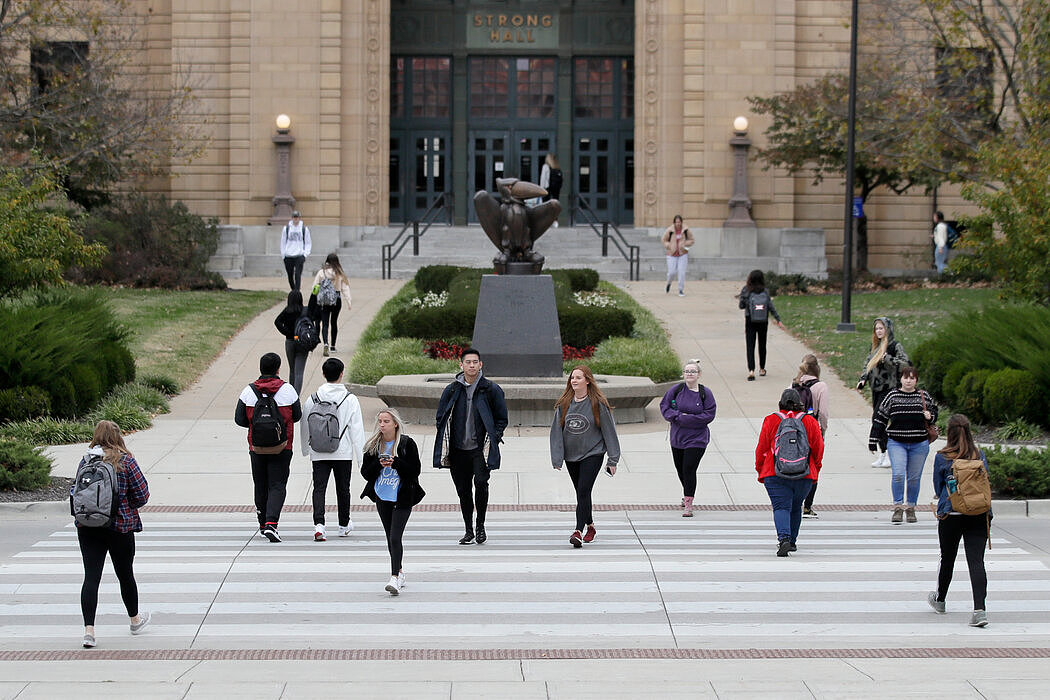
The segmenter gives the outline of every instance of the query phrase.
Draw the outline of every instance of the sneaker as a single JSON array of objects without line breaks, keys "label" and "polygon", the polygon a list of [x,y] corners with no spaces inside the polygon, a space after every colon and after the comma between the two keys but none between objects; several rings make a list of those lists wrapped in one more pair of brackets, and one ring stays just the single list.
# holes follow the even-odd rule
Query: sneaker
[{"label": "sneaker", "polygon": [[329,355],[329,346],[326,344],[324,344],[323,349],[323,356],[328,357]]},{"label": "sneaker", "polygon": [[684,499],[683,506],[682,517],[693,517],[693,497],[688,497]]},{"label": "sneaker", "polygon": [[679,290],[678,295],[679,297],[683,297],[685,296],[684,291]]},{"label": "sneaker", "polygon": [[337,349],[334,345],[330,346],[330,351],[331,353],[335,353],[339,351]]},{"label": "sneaker", "polygon": [[96,645],[96,641],[94,636],[90,634],[84,634],[82,644],[84,648],[94,648]]},{"label": "sneaker", "polygon": [[929,592],[927,598],[927,602],[934,611],[939,614],[946,614],[945,602],[937,600],[937,592]]},{"label": "sneaker", "polygon": [[795,543],[791,543],[789,548],[789,552],[795,552],[797,551],[797,547]]},{"label": "sneaker", "polygon": [[776,556],[781,557],[787,557],[790,551],[791,543],[789,539],[783,539],[779,541]]},{"label": "sneaker", "polygon": [[968,625],[972,627],[980,627],[982,628],[988,625],[988,619],[987,621],[986,611],[982,610],[974,610]]},{"label": "sneaker", "polygon": [[672,282],[668,281],[665,288],[665,293],[669,293],[671,285],[671,283]]},{"label": "sneaker", "polygon": [[267,524],[262,531],[263,536],[267,538],[272,543],[280,543],[282,540],[278,533],[276,524]]},{"label": "sneaker", "polygon": [[467,545],[473,543],[475,536],[474,532],[468,530],[465,534],[459,541],[459,545]]},{"label": "sneaker", "polygon": [[810,507],[804,507],[802,517],[805,518],[819,518],[818,514]]},{"label": "sneaker", "polygon": [[570,544],[575,548],[581,548],[583,543],[583,537],[579,530],[575,530],[572,534],[569,539]]},{"label": "sneaker", "polygon": [[876,457],[871,464],[872,467],[879,467],[883,466],[882,463],[882,455],[880,454],[876,456]]},{"label": "sneaker", "polygon": [[399,577],[395,575],[390,577],[388,584],[385,586],[385,590],[393,596],[399,595],[401,588],[399,582]]},{"label": "sneaker", "polygon": [[909,507],[905,509],[905,515],[907,523],[916,523],[917,519],[914,507]]},{"label": "sneaker", "polygon": [[901,524],[903,520],[904,510],[900,507],[895,507],[895,508],[891,517],[891,523],[896,524]]},{"label": "sneaker", "polygon": [[765,368],[761,368],[759,371],[759,376],[763,376],[763,377],[767,375],[767,372]]},{"label": "sneaker", "polygon": [[596,530],[593,525],[588,525],[586,531],[583,536],[583,542],[588,543],[592,542],[596,536]]},{"label": "sneaker", "polygon": [[487,540],[487,534],[484,525],[479,522],[476,527],[476,543],[480,545],[485,543]]},{"label": "sneaker", "polygon": [[887,468],[892,466],[888,452],[882,452],[880,458],[880,467],[885,467]]},{"label": "sneaker", "polygon": [[747,377],[747,381],[755,381],[755,376],[753,371],[749,372]]},{"label": "sneaker", "polygon": [[345,526],[339,526],[339,537],[348,537],[353,530],[353,526],[352,522]]},{"label": "sneaker", "polygon": [[398,574],[397,578],[398,584],[399,589],[403,589],[406,584],[406,577],[403,571]]},{"label": "sneaker", "polygon": [[147,611],[145,612],[140,612],[139,619],[140,617],[140,622],[136,624],[131,622],[130,626],[130,631],[132,635],[137,635],[141,634],[151,621],[151,613]]},{"label": "sneaker", "polygon": [[315,527],[314,541],[318,542],[322,542],[326,541],[326,532],[324,524],[316,524]]}]

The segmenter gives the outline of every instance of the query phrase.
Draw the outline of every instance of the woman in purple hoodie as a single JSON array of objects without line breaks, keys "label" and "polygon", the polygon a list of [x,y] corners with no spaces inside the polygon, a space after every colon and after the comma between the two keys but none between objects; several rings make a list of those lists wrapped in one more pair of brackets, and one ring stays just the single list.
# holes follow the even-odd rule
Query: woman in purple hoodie
[{"label": "woman in purple hoodie", "polygon": [[716,413],[716,403],[711,391],[700,383],[701,369],[699,360],[691,359],[683,367],[683,382],[672,387],[664,396],[660,405],[662,415],[670,424],[670,440],[672,456],[678,476],[682,484],[684,497],[682,501],[682,517],[692,517],[698,467],[710,440],[709,424],[714,420]]}]

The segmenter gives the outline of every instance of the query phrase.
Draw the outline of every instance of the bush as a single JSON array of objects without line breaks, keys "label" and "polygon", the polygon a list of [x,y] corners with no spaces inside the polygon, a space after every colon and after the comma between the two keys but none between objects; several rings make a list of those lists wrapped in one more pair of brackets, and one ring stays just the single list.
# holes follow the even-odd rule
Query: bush
[{"label": "bush", "polygon": [[51,408],[50,398],[46,391],[37,386],[28,386],[26,387],[17,387],[0,390],[0,423],[12,421],[18,421],[47,415]]},{"label": "bush", "polygon": [[149,374],[140,378],[139,381],[142,385],[152,388],[168,396],[173,396],[179,393],[180,389],[178,382],[170,376],[163,374]]},{"label": "bush", "polygon": [[135,360],[129,349],[122,345],[113,344],[101,349],[109,381],[108,387],[120,385],[134,380],[136,371]]},{"label": "bush", "polygon": [[15,440],[0,440],[0,490],[32,490],[45,488],[50,485],[52,461],[41,454],[39,450],[26,443]]},{"label": "bush", "polygon": [[[430,292],[438,293],[448,290],[451,280],[460,274],[473,268],[447,265],[433,265],[421,267],[414,277],[415,286],[420,295]],[[479,269],[478,274],[483,274]]]},{"label": "bush", "polygon": [[121,431],[125,433],[149,428],[152,424],[151,417],[144,407],[138,404],[135,396],[119,392],[114,392],[103,401],[85,418],[92,426],[103,420],[108,420],[117,424]]},{"label": "bush", "polygon": [[592,291],[597,288],[599,280],[599,276],[596,270],[585,268],[575,268],[571,269],[565,269],[553,270],[549,272],[556,282],[564,282],[572,292],[583,291]]},{"label": "bush", "polygon": [[562,343],[578,347],[596,345],[610,337],[629,337],[633,329],[634,320],[630,311],[618,308],[584,307],[572,304],[558,310]]},{"label": "bush", "polygon": [[160,391],[141,382],[133,382],[118,386],[105,400],[115,399],[128,401],[150,414],[155,415],[169,412],[170,408],[167,396]]},{"label": "bush", "polygon": [[965,374],[956,387],[952,404],[958,412],[965,414],[973,421],[983,422],[986,418],[983,408],[985,386],[988,379],[994,372],[989,369],[976,369]]},{"label": "bush", "polygon": [[81,421],[75,421],[57,420],[53,418],[40,418],[38,419],[14,422],[0,427],[0,437],[14,439],[33,445],[53,445],[70,444],[90,441],[94,432],[94,425]]},{"label": "bush", "polygon": [[76,406],[76,415],[83,415],[96,405],[102,396],[102,387],[98,374],[89,365],[81,364],[70,367],[69,378],[74,388],[72,398]]},{"label": "bush", "polygon": [[73,418],[77,413],[77,406],[75,398],[75,389],[71,381],[65,376],[55,376],[46,386],[51,401],[51,416],[63,419]]},{"label": "bush", "polygon": [[1050,450],[1019,449],[1014,450],[997,446],[984,451],[988,461],[992,488],[997,494],[1015,498],[1050,498]]},{"label": "bush", "polygon": [[91,270],[75,269],[70,271],[71,278],[82,282],[185,289],[223,289],[227,286],[221,275],[206,270],[208,261],[218,248],[219,234],[216,220],[207,220],[193,213],[181,202],[170,204],[162,195],[130,194],[92,211],[81,224],[82,234],[87,241],[102,243],[110,250],[100,268]]},{"label": "bush", "polygon": [[390,322],[391,334],[396,337],[413,338],[442,338],[448,336],[460,336],[473,337],[476,309],[465,305],[448,306],[433,308],[405,308],[396,312]]},{"label": "bush", "polygon": [[781,274],[771,271],[765,271],[764,276],[767,289],[772,297],[781,294],[795,293],[802,294],[806,293],[811,286],[816,285],[820,286],[823,283],[799,273],[791,274]]},{"label": "bush", "polygon": [[923,373],[923,383],[931,393],[943,403],[947,404],[956,405],[955,391],[964,376],[974,368],[966,361],[957,361],[950,364],[943,376],[943,380],[937,384],[938,392],[933,390],[930,378]]},{"label": "bush", "polygon": [[996,422],[1006,422],[1018,419],[1033,419],[1037,417],[1040,406],[1040,395],[1034,378],[1028,371],[1009,368],[1005,368],[991,374],[984,383],[982,408],[986,417]]},{"label": "bush", "polygon": [[1033,440],[1039,437],[1041,432],[1038,426],[1023,419],[1015,419],[1001,426],[995,433],[995,439],[1002,441],[1024,441]]}]

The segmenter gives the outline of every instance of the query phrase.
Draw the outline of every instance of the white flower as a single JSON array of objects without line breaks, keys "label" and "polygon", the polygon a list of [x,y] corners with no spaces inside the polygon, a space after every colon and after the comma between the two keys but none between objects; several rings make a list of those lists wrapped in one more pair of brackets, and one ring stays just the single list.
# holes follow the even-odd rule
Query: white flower
[{"label": "white flower", "polygon": [[604,308],[609,307],[615,307],[616,303],[614,299],[606,293],[599,291],[579,291],[574,293],[573,297],[575,302],[583,306]]},{"label": "white flower", "polygon": [[439,294],[430,291],[425,294],[422,299],[415,297],[410,300],[410,305],[421,308],[431,308],[442,307],[446,305],[448,298],[448,292],[444,291]]}]

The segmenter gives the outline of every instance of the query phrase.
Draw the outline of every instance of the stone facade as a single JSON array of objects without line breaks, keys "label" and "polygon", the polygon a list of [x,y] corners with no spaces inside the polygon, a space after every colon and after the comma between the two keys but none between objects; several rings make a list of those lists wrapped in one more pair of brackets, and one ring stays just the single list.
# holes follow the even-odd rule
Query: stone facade
[{"label": "stone facade", "polygon": [[[291,152],[292,192],[311,226],[376,227],[388,224],[390,0],[135,0],[134,8],[150,17],[142,59],[156,85],[179,73],[191,74],[201,101],[199,114],[185,116],[202,123],[210,143],[203,157],[189,164],[172,166],[172,177],[156,186],[202,215],[218,217],[223,224],[262,225],[272,213],[277,160],[272,140],[275,115],[288,113],[295,142]],[[634,226],[661,230],[679,212],[696,228],[718,228],[727,216],[733,178],[732,121],[738,115],[749,116],[751,140],[760,145],[765,122],[748,111],[747,96],[789,90],[828,71],[847,67],[849,2],[827,0],[635,0],[635,217]],[[762,229],[825,229],[828,266],[841,267],[844,183],[832,180],[816,187],[808,177],[763,170],[752,161],[748,179],[754,221]],[[932,202],[929,196],[877,193],[866,205],[869,222],[869,266],[876,270],[928,269]],[[961,201],[942,190],[939,205],[952,218],[961,211]],[[596,13],[607,3],[559,0],[550,5],[594,6]]]}]

